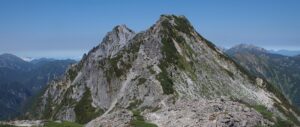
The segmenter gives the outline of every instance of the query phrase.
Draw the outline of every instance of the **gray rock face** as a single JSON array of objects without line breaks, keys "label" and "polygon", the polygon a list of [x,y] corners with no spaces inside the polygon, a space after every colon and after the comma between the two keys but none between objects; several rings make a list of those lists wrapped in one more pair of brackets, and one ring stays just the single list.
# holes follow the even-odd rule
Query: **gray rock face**
[{"label": "gray rock face", "polygon": [[119,50],[123,48],[129,40],[133,38],[135,34],[132,30],[128,29],[125,25],[118,25],[120,26],[116,26],[111,32],[107,33],[106,37],[104,38],[102,43],[94,49],[91,53],[93,59],[98,59],[98,60],[102,58],[108,58],[114,56]]},{"label": "gray rock face", "polygon": [[248,126],[263,125],[272,123],[264,118],[257,112],[238,102],[234,102],[227,99],[220,101],[215,101],[219,98],[230,98],[233,100],[239,100],[250,105],[263,105],[276,114],[280,114],[283,119],[287,117],[273,105],[277,104],[281,106],[282,101],[271,92],[261,86],[270,85],[263,80],[256,81],[256,79],[246,73],[236,64],[213,45],[197,33],[184,16],[169,16],[163,15],[152,27],[145,31],[136,34],[131,30],[123,26],[117,26],[111,33],[110,31],[101,44],[89,52],[80,62],[69,69],[63,80],[51,83],[43,96],[38,110],[43,113],[40,117],[47,115],[51,119],[59,119],[87,123],[86,126],[91,127],[102,125],[105,126],[134,126],[134,120],[136,116],[131,113],[136,110],[140,111],[139,117],[144,117],[142,122],[149,122],[157,124],[159,126],[183,126],[187,125],[194,126]]}]

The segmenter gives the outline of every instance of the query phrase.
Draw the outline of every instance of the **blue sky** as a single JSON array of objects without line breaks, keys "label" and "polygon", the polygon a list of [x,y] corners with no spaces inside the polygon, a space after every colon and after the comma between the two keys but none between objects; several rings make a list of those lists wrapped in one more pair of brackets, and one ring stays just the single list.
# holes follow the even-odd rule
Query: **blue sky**
[{"label": "blue sky", "polygon": [[269,49],[279,49],[300,50],[300,0],[209,0],[209,2],[197,0],[184,1],[180,0],[153,0],[149,1],[141,0],[44,0],[0,0],[0,53],[12,53],[20,56],[65,58],[63,57],[77,58],[81,57],[83,53],[87,52],[93,47],[99,44],[106,33],[119,24],[125,24],[130,28],[137,32],[147,29],[158,19],[161,14],[168,14],[185,15],[192,23],[199,33],[219,46],[228,48],[239,43],[245,43],[252,44]]}]

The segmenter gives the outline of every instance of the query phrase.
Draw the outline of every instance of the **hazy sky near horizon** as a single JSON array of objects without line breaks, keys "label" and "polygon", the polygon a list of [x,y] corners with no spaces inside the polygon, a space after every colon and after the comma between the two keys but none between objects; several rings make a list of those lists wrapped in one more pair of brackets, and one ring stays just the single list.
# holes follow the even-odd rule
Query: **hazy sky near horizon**
[{"label": "hazy sky near horizon", "polygon": [[137,32],[145,30],[155,23],[161,14],[168,14],[185,15],[191,22],[200,34],[210,40],[218,46],[227,48],[240,43],[245,43],[252,44],[263,47],[267,49],[277,49],[300,50],[300,0],[212,0],[208,1],[192,0],[188,1],[176,0],[151,0],[147,1],[141,0],[0,0],[0,53],[12,53],[21,56],[35,57],[72,58],[81,57],[83,53],[87,52],[93,47],[99,44],[106,33],[110,31],[115,26],[119,24],[125,24],[130,28]]}]

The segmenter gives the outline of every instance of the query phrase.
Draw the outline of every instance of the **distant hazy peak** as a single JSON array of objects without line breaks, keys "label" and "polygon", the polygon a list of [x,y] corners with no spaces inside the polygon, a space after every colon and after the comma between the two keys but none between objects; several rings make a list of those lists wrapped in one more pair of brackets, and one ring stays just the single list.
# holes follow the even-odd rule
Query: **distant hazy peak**
[{"label": "distant hazy peak", "polygon": [[263,52],[267,53],[268,51],[266,49],[250,44],[239,44],[235,46],[234,46],[228,50],[231,51],[252,51]]},{"label": "distant hazy peak", "polygon": [[8,54],[6,53],[1,55],[0,56],[0,67],[5,67],[13,69],[19,69],[24,68],[29,66],[29,63],[20,58],[19,57],[12,54]]},{"label": "distant hazy peak", "polygon": [[1,53],[0,58],[10,59],[14,59],[23,60],[17,56],[16,56],[12,54],[6,53],[3,54],[2,55]]}]

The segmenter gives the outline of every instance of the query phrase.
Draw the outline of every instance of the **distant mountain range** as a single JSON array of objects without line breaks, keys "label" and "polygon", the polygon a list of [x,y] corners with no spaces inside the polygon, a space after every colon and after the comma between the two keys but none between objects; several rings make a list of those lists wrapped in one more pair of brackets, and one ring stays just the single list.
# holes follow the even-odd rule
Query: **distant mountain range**
[{"label": "distant mountain range", "polygon": [[297,51],[297,50],[292,51],[294,50],[267,50],[271,53],[276,54],[280,54],[286,56],[295,56],[300,55],[300,50]]},{"label": "distant mountain range", "polygon": [[294,56],[288,56],[280,55],[276,53],[268,51],[262,48],[251,45],[241,44],[231,48],[226,51],[226,53],[250,72],[254,74],[265,78],[283,92],[286,97],[295,105],[300,108],[300,55]]},{"label": "distant mountain range", "polygon": [[1,120],[5,119],[9,119],[19,115],[26,106],[26,103],[29,103],[30,98],[34,96],[44,88],[48,82],[54,79],[58,79],[65,71],[69,65],[77,62],[73,60],[65,60],[43,59],[37,59],[30,62],[25,61],[17,56],[10,54],[2,54],[0,57],[0,91],[1,95],[0,98],[0,118]]}]

